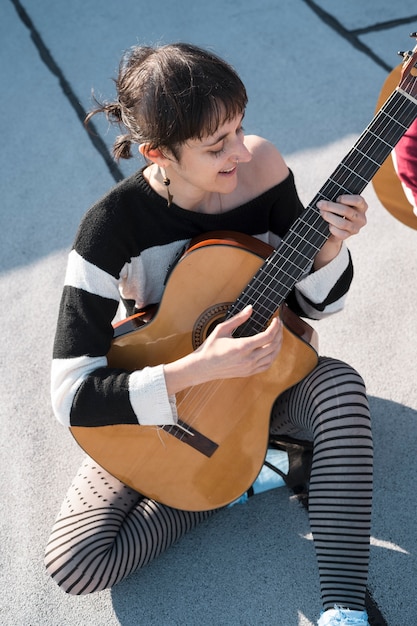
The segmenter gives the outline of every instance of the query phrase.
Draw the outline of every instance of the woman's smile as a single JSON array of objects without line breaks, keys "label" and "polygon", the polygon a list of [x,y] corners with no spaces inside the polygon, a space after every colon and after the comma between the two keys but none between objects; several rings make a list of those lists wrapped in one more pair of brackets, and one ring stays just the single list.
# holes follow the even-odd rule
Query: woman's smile
[{"label": "woman's smile", "polygon": [[234,166],[228,169],[225,169],[220,171],[220,174],[224,176],[230,176],[234,175],[237,171],[237,165]]}]

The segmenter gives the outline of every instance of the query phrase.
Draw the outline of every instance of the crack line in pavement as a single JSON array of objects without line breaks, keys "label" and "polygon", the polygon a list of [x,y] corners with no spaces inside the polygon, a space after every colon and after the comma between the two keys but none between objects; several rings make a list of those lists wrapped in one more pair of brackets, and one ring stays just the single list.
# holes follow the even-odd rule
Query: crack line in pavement
[{"label": "crack line in pavement", "polygon": [[415,21],[416,16],[390,21],[383,24],[378,24],[370,26],[365,29],[359,29],[350,31],[343,26],[338,20],[314,2],[314,0],[303,0],[306,5],[325,23],[338,33],[341,36],[351,43],[351,45],[369,57],[378,65],[384,69],[389,73],[393,68],[395,64],[391,66],[386,63],[379,57],[367,46],[358,39],[357,35],[363,33],[367,33],[388,28]]},{"label": "crack line in pavement", "polygon": [[417,15],[413,15],[405,18],[399,18],[395,20],[392,20],[375,24],[371,26],[350,30],[351,33],[357,35],[386,30],[391,28],[395,28],[404,24],[416,23],[416,27],[413,31],[417,30]]},{"label": "crack line in pavement", "polygon": [[[47,47],[31,19],[19,0],[11,0],[22,22],[29,31],[34,44],[42,60],[51,73],[57,77],[63,92],[85,129],[84,122],[86,113],[66,78]],[[124,175],[112,158],[105,143],[100,136],[93,122],[89,122],[90,131],[86,130],[87,135],[95,148],[105,162],[114,180],[117,182],[123,179]]]}]

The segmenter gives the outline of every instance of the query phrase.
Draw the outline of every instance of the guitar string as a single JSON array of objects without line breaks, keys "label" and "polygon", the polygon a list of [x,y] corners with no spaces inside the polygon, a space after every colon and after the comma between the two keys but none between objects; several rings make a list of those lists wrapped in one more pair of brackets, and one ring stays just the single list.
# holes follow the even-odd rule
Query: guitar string
[{"label": "guitar string", "polygon": [[182,397],[178,404],[178,412],[185,405],[190,415],[181,414],[181,419],[191,426],[200,418],[202,412],[206,406],[210,404],[210,401],[224,383],[224,379],[218,379],[192,387],[183,392]]},{"label": "guitar string", "polygon": [[[352,185],[359,180],[362,188],[371,180],[372,176],[385,159],[371,159],[372,147],[379,154],[381,150],[381,143],[385,143],[391,151],[410,124],[402,123],[398,118],[398,112],[409,121],[414,114],[412,110],[416,108],[415,103],[404,97],[397,103],[397,92],[393,92],[387,102],[358,139],[354,146],[329,179],[313,201],[315,205],[319,199],[335,199],[341,192],[352,193]],[[297,243],[291,247],[286,241],[286,248],[290,246],[290,256],[285,257],[283,251],[271,264],[275,273],[281,261],[282,267],[280,271],[284,276],[294,281],[294,274],[287,270],[287,265],[301,271],[305,268],[304,264],[300,265],[291,259],[294,252],[297,260],[302,257],[310,263],[311,259],[307,251],[312,248],[318,251],[326,238],[323,232],[323,219],[315,206],[309,205],[306,210],[305,220],[299,222],[298,226],[307,226],[307,232],[310,232],[310,241],[306,242],[298,230],[290,229],[290,239],[295,238]],[[257,323],[261,329],[265,328],[271,318],[271,310],[268,300],[275,308],[276,300],[271,300],[267,295],[277,283],[277,275],[272,275],[267,259],[257,274],[266,273],[267,279],[262,282],[263,288],[256,298],[252,298],[252,291],[256,292],[256,285],[244,291],[241,300],[240,307],[246,306],[246,302],[251,302],[257,311]],[[179,413],[185,403],[193,416],[186,422],[191,425],[199,418],[203,409],[225,381],[217,380],[187,389],[178,404]],[[378,127],[382,120],[382,130],[389,133],[395,130],[394,122],[401,128],[391,137],[390,141],[380,133],[373,132],[372,127]],[[364,139],[371,139],[366,153],[361,150]],[[336,177],[339,173],[343,174],[341,182],[336,181]],[[392,103],[397,114],[395,117],[390,110]],[[386,124],[386,118],[391,119],[391,126]],[[363,176],[357,174],[362,166]],[[311,216],[314,218],[312,224],[308,223]],[[233,336],[243,336],[237,332]],[[194,394],[191,403],[189,397]],[[413,84],[417,81],[412,79]]]}]

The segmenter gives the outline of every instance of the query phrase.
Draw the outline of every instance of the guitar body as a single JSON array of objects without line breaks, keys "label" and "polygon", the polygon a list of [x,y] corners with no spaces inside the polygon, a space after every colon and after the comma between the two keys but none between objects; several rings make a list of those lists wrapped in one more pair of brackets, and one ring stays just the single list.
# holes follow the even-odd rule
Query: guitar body
[{"label": "guitar body", "polygon": [[[169,506],[186,510],[208,510],[223,506],[234,500],[250,487],[261,468],[267,448],[271,407],[280,393],[305,377],[317,365],[316,336],[314,330],[284,305],[278,311],[284,322],[284,338],[282,350],[267,372],[250,377],[214,381],[191,388],[176,395],[180,427],[127,425],[95,427],[71,427],[72,433],[82,448],[104,468],[137,491]],[[273,249],[250,237],[237,235],[230,239],[221,234],[192,246],[177,264],[168,279],[161,304],[152,320],[135,330],[124,331],[124,323],[129,330],[131,322],[120,323],[108,357],[110,366],[128,369],[139,369],[173,361],[191,352],[201,344],[216,324],[222,320],[230,304],[234,302]]]}]

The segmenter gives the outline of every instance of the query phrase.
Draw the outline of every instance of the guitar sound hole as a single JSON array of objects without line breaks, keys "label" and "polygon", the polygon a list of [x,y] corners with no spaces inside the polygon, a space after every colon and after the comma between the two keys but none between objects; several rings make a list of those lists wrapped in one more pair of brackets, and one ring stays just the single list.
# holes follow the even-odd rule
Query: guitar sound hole
[{"label": "guitar sound hole", "polygon": [[214,305],[205,310],[198,318],[194,326],[192,336],[193,348],[196,349],[201,345],[210,333],[214,330],[217,325],[223,321],[226,314],[232,303],[228,302],[222,302]]},{"label": "guitar sound hole", "polygon": [[224,316],[222,316],[222,317],[213,321],[207,328],[206,336],[207,336],[211,334],[218,324],[222,322],[224,318]]}]

